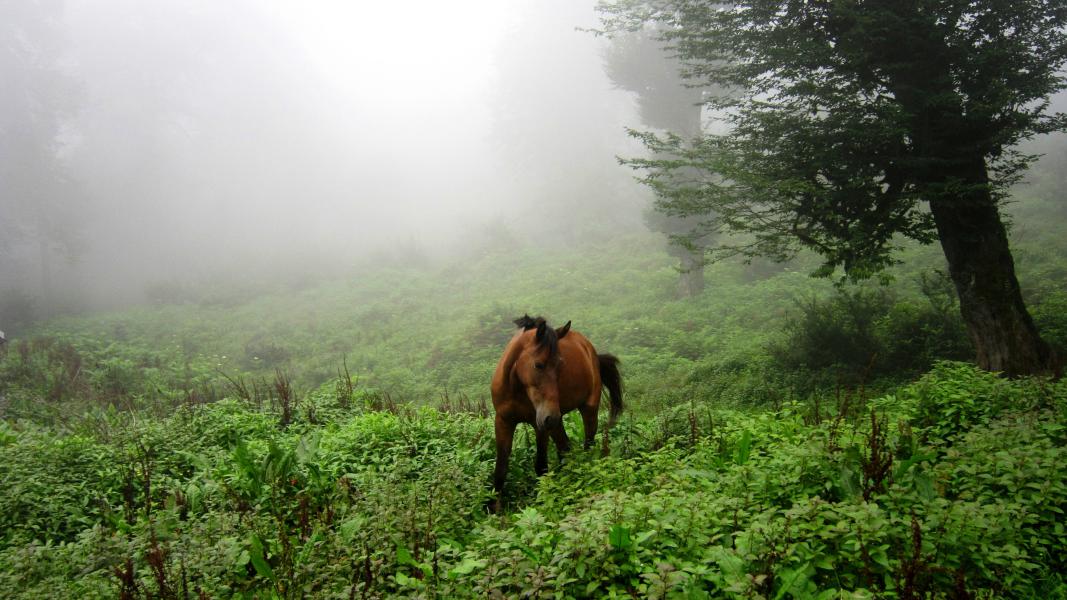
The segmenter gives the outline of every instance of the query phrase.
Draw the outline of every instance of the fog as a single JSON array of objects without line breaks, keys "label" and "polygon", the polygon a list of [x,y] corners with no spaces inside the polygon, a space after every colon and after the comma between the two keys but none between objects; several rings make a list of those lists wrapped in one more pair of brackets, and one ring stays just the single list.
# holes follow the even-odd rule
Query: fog
[{"label": "fog", "polygon": [[614,88],[602,69],[602,41],[577,28],[596,26],[593,3],[568,0],[468,0],[454,4],[423,0],[403,3],[168,0],[0,1],[0,71],[5,82],[0,102],[0,294],[20,292],[44,308],[100,308],[144,300],[145,286],[252,277],[349,272],[354,266],[420,258],[433,261],[481,252],[496,239],[519,244],[560,245],[615,228],[639,228],[648,198],[614,156],[639,153],[623,129],[636,123],[632,96]]}]

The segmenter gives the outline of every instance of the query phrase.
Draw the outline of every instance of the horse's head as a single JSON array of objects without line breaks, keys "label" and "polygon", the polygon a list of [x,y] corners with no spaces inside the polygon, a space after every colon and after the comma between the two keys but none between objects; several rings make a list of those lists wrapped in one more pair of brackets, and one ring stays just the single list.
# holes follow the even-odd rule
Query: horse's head
[{"label": "horse's head", "polygon": [[552,329],[542,317],[534,318],[525,315],[514,322],[523,329],[526,340],[521,352],[512,367],[513,382],[524,389],[526,394],[536,411],[535,425],[538,430],[551,429],[560,423],[561,419],[559,400],[559,375],[562,362],[558,343],[570,330],[570,322],[557,329]]}]

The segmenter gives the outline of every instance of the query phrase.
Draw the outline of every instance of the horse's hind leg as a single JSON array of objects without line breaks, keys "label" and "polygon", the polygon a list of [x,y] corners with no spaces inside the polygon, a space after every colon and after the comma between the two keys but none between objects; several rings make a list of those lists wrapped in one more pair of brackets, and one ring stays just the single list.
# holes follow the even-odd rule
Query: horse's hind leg
[{"label": "horse's hind leg", "polygon": [[584,429],[584,448],[588,450],[593,445],[597,431],[598,425],[598,420],[599,404],[591,405],[587,404],[579,407],[579,411],[582,417]]},{"label": "horse's hind leg", "polygon": [[548,462],[547,454],[549,433],[544,429],[538,429],[536,432],[536,448],[535,473],[539,476],[543,475],[547,470]]}]

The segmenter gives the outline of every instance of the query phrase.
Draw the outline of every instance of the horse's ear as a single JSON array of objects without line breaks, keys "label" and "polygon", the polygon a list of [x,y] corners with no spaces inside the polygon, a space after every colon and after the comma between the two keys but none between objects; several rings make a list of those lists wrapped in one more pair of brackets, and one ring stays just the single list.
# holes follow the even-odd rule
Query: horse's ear
[{"label": "horse's ear", "polygon": [[571,321],[568,321],[565,325],[561,327],[556,329],[557,338],[563,339],[567,334],[570,330],[571,326]]},{"label": "horse's ear", "polygon": [[547,323],[543,320],[539,320],[537,325],[535,341],[539,344],[544,338],[546,333],[547,327]]}]

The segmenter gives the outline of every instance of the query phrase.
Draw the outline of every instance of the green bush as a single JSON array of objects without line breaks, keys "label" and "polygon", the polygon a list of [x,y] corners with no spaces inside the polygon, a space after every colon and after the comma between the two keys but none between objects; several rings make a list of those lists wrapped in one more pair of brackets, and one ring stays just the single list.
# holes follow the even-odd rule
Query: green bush
[{"label": "green bush", "polygon": [[812,298],[796,304],[798,313],[787,321],[781,340],[770,345],[769,349],[777,370],[792,371],[826,372],[839,383],[855,385],[868,376],[871,368],[880,366],[879,359],[885,355],[884,342],[878,335],[877,324],[888,312],[893,302],[884,290],[869,290],[858,288],[854,290],[843,289],[827,299]]},{"label": "green bush", "polygon": [[22,433],[11,443],[0,446],[0,490],[0,546],[23,545],[31,542],[50,543],[72,540],[85,529],[107,522],[109,513],[122,508],[120,455],[114,447],[80,436],[55,437],[45,432],[31,431]]},{"label": "green bush", "polygon": [[897,301],[884,289],[843,289],[825,299],[812,298],[796,305],[800,312],[787,322],[783,338],[769,347],[776,371],[807,371],[829,374],[834,382],[853,385],[876,376],[898,376],[918,373],[928,368],[937,360],[961,360],[972,356],[973,350],[953,300],[942,293],[924,278],[925,301]]},{"label": "green bush", "polygon": [[879,324],[878,335],[883,341],[884,354],[879,363],[880,370],[887,373],[917,373],[930,368],[937,360],[965,360],[973,357],[974,350],[958,312],[943,313],[923,303],[899,302],[893,306]]},{"label": "green bush", "polygon": [[39,318],[38,303],[35,298],[23,290],[11,287],[0,290],[0,321],[9,340],[22,334]]},{"label": "green bush", "polygon": [[1067,356],[1067,293],[1060,291],[1055,291],[1047,294],[1031,306],[1031,311],[1035,323],[1043,339],[1048,343],[1062,356]]},{"label": "green bush", "polygon": [[1033,409],[1037,405],[1052,403],[1060,388],[1047,386],[1034,380],[1011,381],[966,363],[940,362],[935,365],[932,371],[913,384],[903,388],[892,398],[898,405],[895,409],[906,411],[912,424],[930,441],[937,444],[951,444],[956,436],[969,430],[976,425],[986,423],[1007,411],[1024,411]]}]

